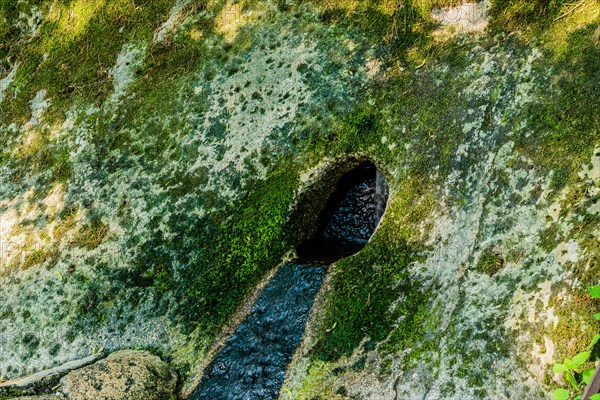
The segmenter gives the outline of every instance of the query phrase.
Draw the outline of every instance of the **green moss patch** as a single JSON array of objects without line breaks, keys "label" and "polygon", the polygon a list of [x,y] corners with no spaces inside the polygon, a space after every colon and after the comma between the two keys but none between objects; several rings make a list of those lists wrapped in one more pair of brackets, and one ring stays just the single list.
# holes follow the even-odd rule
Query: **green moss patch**
[{"label": "green moss patch", "polygon": [[[44,2],[40,5],[46,16],[37,33],[28,40],[10,41],[10,32],[5,33],[5,54],[20,64],[13,87],[19,94],[15,97],[9,95],[1,107],[2,116],[11,120],[23,122],[29,117],[28,102],[38,90],[46,89],[53,105],[51,113],[60,116],[75,99],[94,102],[101,102],[106,98],[112,88],[112,79],[110,71],[122,46],[129,42],[149,40],[153,31],[164,21],[172,4],[171,0],[138,2],[131,0],[88,2],[80,0]],[[7,10],[14,14],[9,2],[2,2],[2,11]]]},{"label": "green moss patch", "polygon": [[498,251],[492,248],[486,248],[481,255],[477,264],[475,268],[476,271],[490,275],[493,275],[504,267],[504,260],[501,254],[498,253]]},{"label": "green moss patch", "polygon": [[335,359],[342,355],[350,355],[365,336],[375,341],[381,341],[391,332],[393,324],[400,315],[405,315],[408,320],[418,311],[420,302],[414,299],[393,312],[388,312],[391,304],[397,297],[398,292],[420,293],[408,276],[406,266],[413,256],[412,252],[408,246],[390,249],[375,243],[371,244],[358,254],[335,264],[331,285],[332,289],[327,298],[323,326],[328,329],[323,330],[316,350],[319,357],[328,360]]}]

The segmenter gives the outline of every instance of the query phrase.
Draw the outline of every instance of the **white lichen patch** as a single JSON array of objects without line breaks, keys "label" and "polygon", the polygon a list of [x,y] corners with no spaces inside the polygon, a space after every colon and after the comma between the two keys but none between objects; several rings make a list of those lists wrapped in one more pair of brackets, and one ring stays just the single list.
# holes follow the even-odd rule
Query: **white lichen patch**
[{"label": "white lichen patch", "polygon": [[543,380],[544,375],[547,371],[548,366],[554,362],[554,344],[551,339],[544,335],[544,344],[543,348],[537,343],[533,345],[532,354],[531,353],[532,359],[537,361],[536,363],[531,365],[530,370],[539,380]]},{"label": "white lichen patch", "polygon": [[593,204],[586,210],[588,214],[596,215],[600,214],[600,200]]},{"label": "white lichen patch", "polygon": [[[282,142],[296,133],[289,128],[300,115],[302,108],[308,105],[316,97],[314,90],[306,82],[305,73],[317,76],[323,71],[321,61],[326,55],[320,52],[316,42],[304,37],[299,43],[296,38],[288,37],[280,47],[272,49],[255,49],[248,56],[249,62],[232,66],[232,72],[219,74],[210,84],[208,88],[210,106],[207,112],[203,115],[199,130],[194,132],[186,142],[186,146],[196,145],[198,156],[191,170],[195,171],[204,168],[211,170],[208,185],[225,198],[234,197],[239,189],[225,184],[228,175],[251,173],[255,179],[264,176],[267,169],[257,162],[265,152],[286,150],[274,142]],[[327,77],[332,80],[330,89],[334,91],[341,85]]]},{"label": "white lichen patch", "polygon": [[44,240],[42,230],[23,226],[23,221],[34,220],[41,215],[41,211],[40,206],[31,200],[34,193],[30,190],[10,200],[0,202],[0,242],[1,246],[0,251],[0,276],[6,275],[12,269],[22,264],[28,247],[41,245]]},{"label": "white lichen patch", "polygon": [[484,31],[488,24],[488,15],[490,8],[490,0],[484,0],[480,2],[464,2],[459,6],[437,9],[432,12],[432,16],[433,20],[445,26],[456,28],[463,33],[480,32]]},{"label": "white lichen patch", "polygon": [[573,240],[566,243],[561,243],[553,250],[553,254],[556,259],[560,264],[564,264],[568,262],[573,263],[579,261],[579,246],[577,242]]},{"label": "white lichen patch", "polygon": [[36,33],[40,26],[43,19],[43,15],[41,11],[37,6],[34,5],[29,8],[28,12],[20,12],[16,23],[16,27],[20,30],[23,35],[27,35],[32,36]]},{"label": "white lichen patch", "polygon": [[174,33],[178,28],[180,24],[184,21],[186,16],[184,11],[186,6],[190,3],[190,0],[177,0],[171,9],[168,17],[166,21],[154,32],[153,39],[153,43],[160,43],[164,41]]},{"label": "white lichen patch", "polygon": [[0,102],[1,104],[4,99],[6,94],[6,91],[8,88],[12,83],[14,81],[19,64],[17,62],[10,70],[7,75],[0,79]]},{"label": "white lichen patch", "polygon": [[379,75],[380,71],[381,71],[382,65],[381,60],[375,57],[371,57],[367,60],[366,67],[366,72],[369,77],[374,78]]},{"label": "white lichen patch", "polygon": [[47,91],[44,89],[40,89],[36,94],[32,100],[30,101],[31,117],[25,127],[28,129],[35,127],[39,125],[41,120],[41,117],[44,112],[50,105],[50,100],[46,98]]},{"label": "white lichen patch", "polygon": [[3,242],[10,241],[10,235],[12,231],[14,226],[18,223],[18,216],[17,211],[11,208],[3,212],[0,216],[0,237]]},{"label": "white lichen patch", "polygon": [[109,72],[113,82],[114,90],[109,99],[110,102],[115,103],[119,101],[125,94],[128,87],[135,79],[135,71],[143,64],[147,49],[145,45],[128,43],[124,45],[117,57],[116,64],[111,68]]},{"label": "white lichen patch", "polygon": [[[103,287],[110,287],[111,283],[104,275],[107,271],[98,270],[95,266],[100,265],[123,269],[129,263],[131,255],[123,252],[120,244],[125,233],[122,229],[111,229],[110,235],[118,240],[101,242],[95,249],[85,249],[76,244],[81,240],[86,241],[89,237],[76,238],[79,227],[86,223],[86,212],[78,212],[72,217],[73,228],[65,229],[66,220],[45,225],[40,229],[24,230],[24,222],[45,216],[51,218],[63,207],[65,192],[64,186],[58,182],[38,204],[30,193],[1,206],[7,210],[0,219],[2,226],[2,236],[5,252],[2,259],[4,269],[0,275],[0,284],[3,288],[4,299],[0,307],[3,313],[10,312],[15,316],[11,319],[3,319],[0,333],[4,343],[14,343],[0,355],[0,375],[9,376],[17,372],[21,374],[89,355],[94,349],[127,347],[130,343],[141,343],[147,346],[181,340],[181,334],[171,327],[166,317],[152,317],[155,300],[152,293],[144,294],[133,286],[121,294],[127,298],[137,297],[141,300],[136,310],[126,302],[106,310],[101,318],[107,321],[92,332],[83,334],[73,334],[72,327],[76,324],[90,323],[81,320],[81,305],[91,299],[89,290],[99,285]],[[62,254],[56,265],[51,265],[49,258],[36,268],[32,268],[22,271],[9,271],[10,275],[5,274],[7,267],[16,263],[21,264],[37,253],[44,254],[52,247],[60,249]],[[32,339],[35,346],[35,359],[22,355],[32,350],[28,344]],[[131,323],[121,326],[124,319],[129,319]],[[120,331],[118,337],[113,336],[116,329]],[[93,260],[92,265],[85,260]]]},{"label": "white lichen patch", "polygon": [[50,217],[53,216],[64,207],[65,189],[63,183],[58,183],[54,185],[54,186],[45,198],[44,197],[43,203],[46,209],[45,210],[46,215]]},{"label": "white lichen patch", "polygon": [[552,219],[553,222],[557,222],[559,218],[561,210],[561,205],[558,203],[554,203],[549,207],[548,212],[548,214]]},{"label": "white lichen patch", "polygon": [[[552,281],[545,281],[537,285],[538,290],[533,292],[529,294],[527,302],[528,302],[527,308],[528,314],[526,321],[533,324],[536,320],[538,315],[538,303],[539,301],[543,309],[547,309],[550,299],[552,295]],[[516,299],[522,299],[522,293],[517,296],[516,295]]]}]

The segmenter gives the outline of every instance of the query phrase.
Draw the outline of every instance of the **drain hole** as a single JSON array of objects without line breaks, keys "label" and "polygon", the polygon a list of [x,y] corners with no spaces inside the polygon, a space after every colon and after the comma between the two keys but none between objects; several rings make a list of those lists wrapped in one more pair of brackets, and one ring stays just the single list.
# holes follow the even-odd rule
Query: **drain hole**
[{"label": "drain hole", "polygon": [[388,196],[388,189],[387,182],[371,162],[365,162],[346,173],[337,183],[323,210],[318,217],[316,233],[310,238],[297,246],[297,254],[301,260],[309,262],[318,262],[329,264],[342,258],[356,253],[364,247],[374,232],[386,208]]}]

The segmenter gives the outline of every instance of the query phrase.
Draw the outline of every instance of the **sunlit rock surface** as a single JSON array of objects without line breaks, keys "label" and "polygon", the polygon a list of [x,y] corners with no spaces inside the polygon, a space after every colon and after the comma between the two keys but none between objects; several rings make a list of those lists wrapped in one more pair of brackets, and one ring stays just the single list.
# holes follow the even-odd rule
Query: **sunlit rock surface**
[{"label": "sunlit rock surface", "polygon": [[85,367],[71,372],[61,379],[59,393],[69,399],[74,400],[86,400],[91,398],[104,399],[157,400],[176,400],[176,391],[177,377],[169,367],[156,356],[144,351],[123,350],[113,353],[104,359]]}]

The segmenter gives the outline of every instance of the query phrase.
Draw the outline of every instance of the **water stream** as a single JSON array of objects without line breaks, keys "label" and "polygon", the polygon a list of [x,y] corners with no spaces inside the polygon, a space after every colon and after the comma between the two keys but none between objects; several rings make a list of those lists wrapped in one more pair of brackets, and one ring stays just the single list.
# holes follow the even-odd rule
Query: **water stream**
[{"label": "water stream", "polygon": [[288,365],[303,336],[310,309],[326,275],[328,264],[359,251],[364,247],[373,233],[386,207],[388,194],[387,181],[369,162],[353,170],[341,179],[319,218],[319,228],[315,236],[297,248],[299,258],[283,264],[258,297],[249,314],[208,366],[201,382],[189,398],[191,400],[246,400],[277,399]]}]

